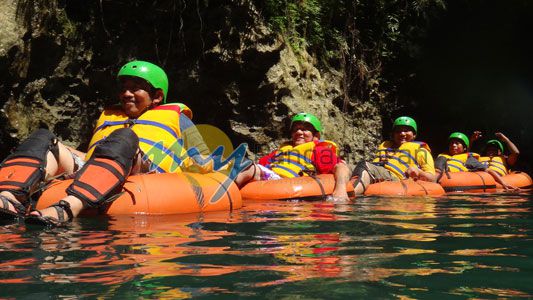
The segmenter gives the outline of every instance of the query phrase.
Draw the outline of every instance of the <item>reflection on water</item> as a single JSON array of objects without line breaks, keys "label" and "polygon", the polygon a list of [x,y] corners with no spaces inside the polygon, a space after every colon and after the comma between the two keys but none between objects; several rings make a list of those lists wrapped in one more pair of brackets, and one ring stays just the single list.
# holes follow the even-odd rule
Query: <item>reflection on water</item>
[{"label": "reflection on water", "polygon": [[239,211],[202,214],[166,216],[138,216],[82,218],[72,223],[71,228],[39,231],[16,225],[0,226],[0,297],[38,296],[67,298],[102,297],[184,298],[214,295],[249,297],[277,297],[335,298],[349,296],[400,298],[443,297],[477,298],[496,297],[533,297],[533,288],[529,282],[533,274],[533,257],[531,195],[456,195],[439,198],[387,198],[365,197],[350,203],[306,202],[246,202],[245,207]]}]

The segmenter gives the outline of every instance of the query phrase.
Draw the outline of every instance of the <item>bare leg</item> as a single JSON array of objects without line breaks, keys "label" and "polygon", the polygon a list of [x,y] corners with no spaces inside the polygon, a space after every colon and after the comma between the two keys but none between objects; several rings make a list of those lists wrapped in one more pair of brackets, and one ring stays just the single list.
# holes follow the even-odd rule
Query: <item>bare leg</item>
[{"label": "bare leg", "polygon": [[[75,218],[83,209],[87,208],[84,202],[75,196],[69,195],[64,198],[61,200],[68,202],[73,215]],[[45,216],[51,216],[55,218],[58,218],[58,213],[56,209],[51,206],[46,208],[39,211],[32,211],[29,215],[40,216],[38,215]],[[63,212],[63,218],[66,219],[68,218],[68,214],[64,211]]]},{"label": "bare leg", "polygon": [[[63,200],[69,203],[73,214],[73,216],[77,216],[83,209],[87,208],[86,203],[74,196],[70,195],[62,199]],[[143,173],[147,171],[150,165],[142,161],[142,152],[138,151],[134,160],[134,165],[130,174],[136,174]],[[56,216],[56,211],[53,207],[49,207],[41,210],[41,214],[46,216],[47,215]],[[72,162],[71,170],[74,170],[74,163]],[[67,168],[66,173],[69,174],[68,169],[69,165],[65,165]],[[32,213],[35,215],[38,215],[37,211]],[[67,218],[65,211],[64,213],[64,217]],[[62,174],[59,171],[58,174]]]},{"label": "bare leg", "polygon": [[349,200],[348,195],[346,189],[346,185],[349,180],[350,176],[350,171],[348,167],[344,162],[336,163],[334,170],[335,186],[332,195],[334,201],[345,201]]},{"label": "bare leg", "polygon": [[354,191],[355,195],[360,195],[364,193],[364,192],[371,182],[371,178],[368,172],[366,170],[362,172],[354,187]]},{"label": "bare leg", "polygon": [[51,152],[47,153],[46,178],[48,180],[54,176],[65,173],[66,175],[70,175],[74,173],[76,167],[71,151],[65,146],[61,143],[58,143],[59,151],[59,161],[56,161],[54,157]]},{"label": "bare leg", "polygon": [[147,173],[150,171],[150,165],[151,165],[150,161],[143,161],[142,158],[143,155],[140,150],[139,150],[136,155],[135,155],[132,169],[130,173],[130,175],[140,174]]},{"label": "bare leg", "polygon": [[247,183],[251,181],[255,181],[260,180],[261,176],[261,171],[259,167],[255,164],[253,164],[245,170],[239,173],[237,176],[235,180],[236,185],[240,188],[244,186]]},{"label": "bare leg", "polygon": [[139,158],[138,145],[139,141],[137,135],[129,128],[121,128],[113,132],[103,141],[96,146],[92,156],[80,170],[76,172],[76,176],[74,180],[66,190],[68,196],[65,197],[49,207],[39,211],[32,212],[26,219],[26,223],[30,223],[49,226],[63,226],[74,217],[75,217],[84,209],[90,207],[98,207],[105,204],[108,199],[121,191],[122,187],[132,170],[134,160]]},{"label": "bare leg", "polygon": [[[59,161],[57,161],[52,152],[48,151],[46,155],[45,180],[49,180],[55,176],[62,173],[71,174],[74,172],[75,166],[74,160],[70,151],[62,144],[58,142],[59,154]],[[12,200],[17,203],[25,204],[26,199],[22,199],[22,197],[17,197],[9,191],[1,191],[0,194]],[[9,202],[8,209],[15,212],[15,209],[12,203]],[[30,194],[34,192],[36,191],[30,191]]]}]

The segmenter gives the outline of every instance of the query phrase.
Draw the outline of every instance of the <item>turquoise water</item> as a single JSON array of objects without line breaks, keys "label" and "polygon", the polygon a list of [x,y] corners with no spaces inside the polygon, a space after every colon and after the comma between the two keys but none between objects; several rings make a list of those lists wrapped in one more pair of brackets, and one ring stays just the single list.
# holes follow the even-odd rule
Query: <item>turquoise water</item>
[{"label": "turquoise water", "polygon": [[437,198],[358,198],[354,203],[338,204],[323,202],[246,202],[245,208],[232,212],[161,217],[80,218],[68,229],[30,230],[18,225],[0,226],[0,297],[27,298],[155,298],[159,299],[200,298],[298,298],[311,299],[359,297],[411,299],[416,298],[533,298],[533,219],[531,194],[517,195],[468,196],[462,195]]}]

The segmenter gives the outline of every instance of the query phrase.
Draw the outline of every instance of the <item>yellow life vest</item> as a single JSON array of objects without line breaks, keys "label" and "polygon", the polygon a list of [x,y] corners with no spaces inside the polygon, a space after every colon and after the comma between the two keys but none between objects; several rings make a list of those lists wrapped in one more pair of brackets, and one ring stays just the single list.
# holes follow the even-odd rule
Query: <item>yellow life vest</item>
[{"label": "yellow life vest", "polygon": [[468,158],[471,156],[479,160],[479,154],[475,153],[461,153],[463,154],[459,154],[451,156],[447,154],[439,154],[439,157],[444,157],[447,159],[447,163],[448,171],[453,173],[454,172],[465,172],[469,171],[465,164]]},{"label": "yellow life vest", "polygon": [[313,141],[295,146],[288,144],[281,145],[274,157],[274,162],[269,165],[268,167],[283,178],[292,178],[302,176],[308,176],[307,171],[316,171],[312,160],[313,152],[316,146],[323,146],[332,148],[337,155],[337,146],[333,141]]},{"label": "yellow life vest", "polygon": [[426,143],[413,141],[414,142],[405,142],[398,148],[393,148],[393,141],[385,141],[379,146],[375,157],[373,161],[374,164],[383,166],[400,179],[405,179],[405,173],[410,166],[416,166],[420,169],[422,169],[417,159],[418,154],[422,151],[427,151],[427,155],[431,157],[431,151],[429,147]]},{"label": "yellow life vest", "polygon": [[509,172],[506,161],[506,158],[503,156],[495,156],[493,157],[480,157],[479,161],[483,163],[486,167],[495,171],[502,176],[506,176]]},{"label": "yellow life vest", "polygon": [[183,146],[183,141],[181,137],[179,118],[180,108],[175,104],[166,104],[147,111],[136,119],[131,119],[120,109],[115,110],[111,109],[103,111],[97,123],[91,139],[86,157],[86,160],[90,158],[97,144],[108,136],[115,130],[120,128],[129,127],[136,133],[139,138],[139,147],[144,156],[143,159],[147,159],[151,161],[150,169],[160,173],[177,173],[181,172],[181,167],[187,157],[186,150]]}]

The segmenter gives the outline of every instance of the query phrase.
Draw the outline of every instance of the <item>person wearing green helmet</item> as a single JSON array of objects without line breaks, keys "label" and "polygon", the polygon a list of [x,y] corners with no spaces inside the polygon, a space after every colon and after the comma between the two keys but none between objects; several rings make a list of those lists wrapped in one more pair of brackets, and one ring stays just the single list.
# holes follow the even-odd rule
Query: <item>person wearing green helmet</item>
[{"label": "person wearing green helmet", "polygon": [[321,139],[322,126],[320,120],[312,114],[308,113],[298,113],[291,118],[290,129],[290,141],[279,146],[278,148],[267,155],[260,158],[257,164],[253,164],[248,168],[239,174],[235,181],[240,188],[249,181],[258,180],[275,180],[283,178],[291,178],[313,174],[334,174],[336,184],[332,195],[334,200],[347,200],[348,196],[346,190],[346,185],[349,179],[349,170],[345,162],[338,157],[337,145],[331,141]]},{"label": "person wearing green helmet", "polygon": [[[130,118],[137,118],[145,112],[150,109],[158,107],[158,109],[172,109],[177,110],[177,105],[180,111],[179,120],[180,129],[186,148],[196,147],[202,155],[208,155],[209,151],[196,127],[191,120],[192,118],[192,110],[186,105],[182,103],[173,103],[166,106],[169,83],[167,76],[164,70],[158,66],[152,63],[144,61],[136,60],[127,63],[120,68],[117,77],[122,90],[125,91],[132,91],[137,90],[137,92],[130,94],[121,92],[119,97],[122,103],[122,108],[125,114]],[[162,99],[156,93],[161,93]],[[139,91],[146,91],[149,93],[142,93]]]},{"label": "person wearing green helmet", "polygon": [[[124,81],[128,79],[132,79],[139,83],[140,87],[146,88],[145,91],[149,92],[152,96],[157,96],[153,93],[159,90],[162,97],[159,101],[165,104],[168,91],[168,79],[164,70],[155,64],[149,62],[136,60],[138,61],[132,61],[127,63],[121,67],[117,75],[117,79],[120,81]],[[140,83],[139,80],[143,80]],[[154,100],[158,98],[154,98]]]},{"label": "person wearing green helmet", "polygon": [[487,169],[479,161],[479,154],[468,151],[470,144],[469,138],[464,134],[460,132],[453,132],[448,138],[448,152],[439,154],[435,162],[436,170],[439,178],[445,172],[455,172],[478,171]]},{"label": "person wearing green helmet", "polygon": [[357,164],[352,174],[358,177],[354,184],[354,191],[356,195],[363,194],[369,184],[381,181],[396,181],[408,178],[418,179],[433,182],[436,180],[434,163],[429,146],[426,143],[415,141],[418,131],[417,123],[413,118],[406,116],[401,116],[394,120],[393,124],[391,140],[385,141],[378,147],[376,155],[372,162],[362,161]]},{"label": "person wearing green helmet", "polygon": [[[192,116],[192,112],[182,114],[179,104],[166,104],[168,89],[168,78],[163,69],[152,63],[138,60],[129,62],[120,68],[117,75],[119,105],[104,110],[98,120],[86,154],[65,146],[49,131],[41,129],[37,131],[21,144],[13,154],[8,157],[0,167],[0,221],[12,222],[23,218],[27,224],[37,224],[43,226],[64,226],[84,209],[90,207],[99,207],[112,199],[121,189],[128,176],[135,173],[156,172],[160,173],[179,172],[191,169],[195,171],[210,172],[213,165],[198,165],[194,157],[190,157],[184,145],[192,145],[183,139],[199,137],[192,122],[186,115]],[[75,178],[66,191],[68,195],[55,204],[40,211],[33,211],[28,214],[31,194],[35,192],[43,181],[52,178],[60,173]],[[193,144],[196,148],[195,155],[209,154],[209,150],[200,136]]]},{"label": "person wearing green helmet", "polygon": [[[507,190],[514,190],[516,188],[506,183],[501,174],[493,169],[489,168],[488,165],[483,163],[479,154],[468,151],[471,143],[469,138],[464,134],[460,132],[455,132],[449,135],[448,142],[449,140],[448,152],[440,154],[435,161],[435,165],[439,181],[441,176],[445,173],[477,171],[485,171],[488,173]],[[480,134],[479,132],[475,132],[472,136],[474,137]]]},{"label": "person wearing green helmet", "polygon": [[[506,136],[500,132],[496,132],[495,135],[496,139],[492,139],[486,142],[482,157],[480,157],[480,161],[486,165],[489,169],[493,170],[501,176],[509,175],[509,168],[515,165],[518,159],[519,151],[516,145]],[[475,131],[472,135],[472,142],[476,141],[483,136],[480,131]],[[505,156],[504,151],[506,147],[510,153]]]}]

